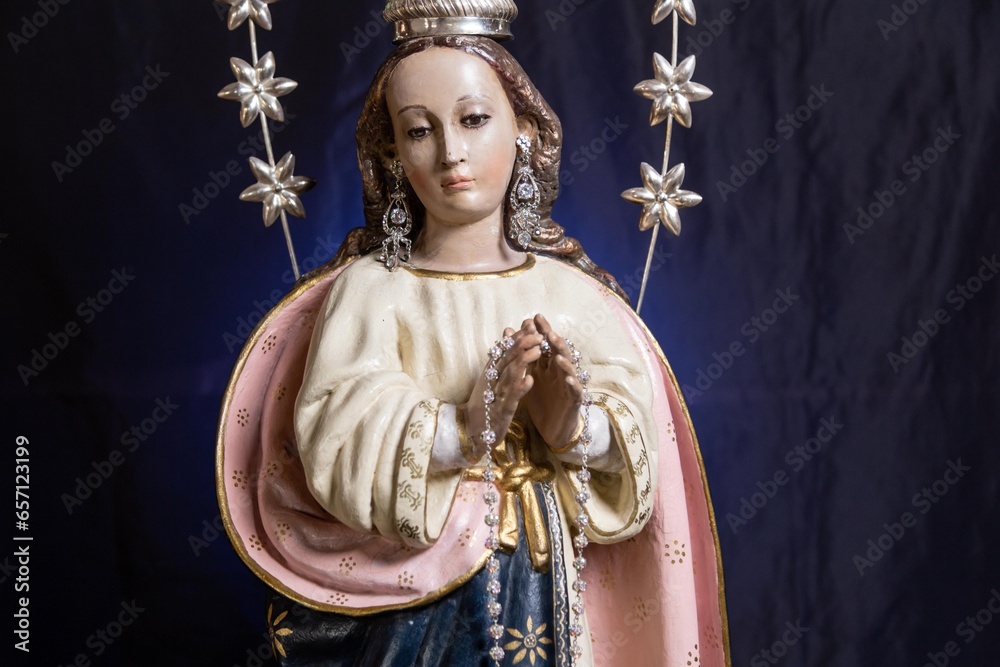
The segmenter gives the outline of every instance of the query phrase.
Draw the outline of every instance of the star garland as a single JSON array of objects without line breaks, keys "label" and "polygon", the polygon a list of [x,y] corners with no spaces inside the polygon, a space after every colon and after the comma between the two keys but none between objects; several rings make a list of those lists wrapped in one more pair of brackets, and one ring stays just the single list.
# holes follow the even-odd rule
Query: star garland
[{"label": "star garland", "polygon": [[288,152],[276,162],[267,118],[280,122],[285,118],[284,110],[278,98],[292,92],[298,85],[295,81],[285,78],[275,78],[276,66],[274,55],[270,51],[259,59],[256,26],[271,31],[273,24],[269,5],[279,0],[215,0],[230,6],[227,24],[229,30],[235,30],[246,22],[249,27],[252,59],[250,63],[239,58],[231,58],[230,64],[237,81],[225,87],[217,94],[221,99],[240,102],[240,117],[243,127],[248,127],[256,120],[260,119],[267,157],[267,161],[254,157],[250,157],[250,168],[258,182],[243,191],[240,196],[241,201],[263,203],[263,221],[267,228],[280,218],[296,281],[301,276],[289,228],[287,213],[305,219],[305,209],[299,197],[317,184],[312,178],[294,175],[295,156]]},{"label": "star garland", "polygon": [[641,168],[643,187],[630,189],[622,193],[623,199],[643,205],[640,221],[640,231],[653,230],[636,310],[641,312],[660,228],[665,225],[677,236],[681,235],[682,228],[679,210],[700,204],[703,198],[696,193],[679,189],[685,177],[685,167],[683,163],[670,167],[670,152],[674,121],[689,129],[692,123],[691,103],[705,100],[713,94],[709,88],[691,81],[696,65],[695,56],[690,56],[678,64],[679,26],[680,18],[694,27],[697,17],[694,0],[657,0],[653,10],[652,23],[656,25],[673,15],[672,59],[668,59],[658,53],[653,53],[654,78],[640,82],[634,87],[635,92],[653,102],[650,118],[651,127],[667,121],[666,139],[662,171],[643,161]]}]

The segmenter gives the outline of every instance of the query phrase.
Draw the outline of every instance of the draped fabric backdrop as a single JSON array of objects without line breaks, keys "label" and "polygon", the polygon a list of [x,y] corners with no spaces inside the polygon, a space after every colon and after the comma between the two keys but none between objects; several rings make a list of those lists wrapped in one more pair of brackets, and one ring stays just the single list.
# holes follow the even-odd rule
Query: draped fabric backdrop
[{"label": "draped fabric backdrop", "polygon": [[[684,187],[704,194],[704,204],[685,213],[682,238],[661,236],[643,315],[669,357],[688,396],[713,492],[724,560],[734,666],[860,667],[993,664],[1000,652],[997,436],[1000,418],[997,186],[1000,4],[983,0],[696,0],[700,25],[681,28],[682,52],[699,56],[695,80],[714,89],[715,97],[694,106],[694,128],[676,130],[675,160],[688,164]],[[15,665],[253,666],[269,654],[261,584],[241,565],[220,529],[213,474],[214,429],[223,387],[250,326],[293,285],[281,233],[260,222],[260,208],[236,199],[253,180],[245,158],[261,153],[256,128],[240,128],[237,105],[214,98],[231,79],[229,56],[250,57],[246,28],[230,33],[211,2],[15,0],[3,4],[4,213],[0,217],[0,257],[5,317],[2,372],[4,470],[14,483],[17,435],[30,443],[30,515],[24,541],[0,546],[4,634]],[[649,25],[652,0],[523,0],[512,49],[562,118],[566,137],[557,217],[635,297],[650,235],[637,232],[638,208],[618,196],[640,182],[639,162],[660,163],[664,127],[648,127],[649,103],[630,92],[635,82],[652,77],[652,54],[669,50],[669,27]],[[301,83],[284,101],[290,120],[275,138],[277,152],[294,151],[298,172],[321,181],[304,199],[310,219],[291,222],[299,259],[307,269],[326,261],[362,216],[353,136],[362,98],[392,36],[378,18],[379,2],[286,1],[271,5],[276,30],[261,33],[262,52],[275,51],[279,73]],[[29,597],[30,655],[13,650],[20,597]],[[27,566],[19,573],[18,549],[28,544]]]}]

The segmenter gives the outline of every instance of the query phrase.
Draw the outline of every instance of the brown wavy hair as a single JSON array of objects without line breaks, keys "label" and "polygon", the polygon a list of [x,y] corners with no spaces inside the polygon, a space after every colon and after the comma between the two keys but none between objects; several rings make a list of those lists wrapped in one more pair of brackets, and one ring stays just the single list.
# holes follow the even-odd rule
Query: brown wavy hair
[{"label": "brown wavy hair", "polygon": [[[420,38],[405,42],[390,54],[377,73],[367,95],[357,127],[358,160],[363,182],[363,197],[366,226],[350,231],[334,260],[336,265],[360,255],[366,255],[380,248],[386,236],[382,228],[382,217],[390,202],[390,174],[385,166],[390,146],[396,142],[386,100],[388,84],[398,65],[409,56],[437,47],[456,49],[481,58],[493,69],[506,93],[517,118],[525,116],[533,119],[538,129],[538,136],[532,152],[531,163],[541,190],[541,202],[537,211],[541,219],[542,233],[536,236],[526,251],[551,257],[577,266],[627,300],[627,296],[612,276],[592,262],[578,241],[565,235],[565,230],[551,218],[552,209],[558,194],[563,136],[561,122],[514,57],[494,40],[476,36],[449,35]],[[408,205],[416,220],[410,237],[415,240],[422,229],[425,212],[424,207],[407,182],[405,186]],[[504,211],[505,238],[511,243],[508,233],[512,212],[508,202]]]}]

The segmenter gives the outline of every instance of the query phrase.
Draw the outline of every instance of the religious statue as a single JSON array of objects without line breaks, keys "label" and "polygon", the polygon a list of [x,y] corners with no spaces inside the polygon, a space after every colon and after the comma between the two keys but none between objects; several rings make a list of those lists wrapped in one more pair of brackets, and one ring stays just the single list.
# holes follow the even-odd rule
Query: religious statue
[{"label": "religious statue", "polygon": [[550,218],[559,185],[560,121],[514,58],[500,45],[518,12],[513,0],[398,0],[385,7],[400,44],[379,69],[364,104],[357,135],[367,225],[351,232],[333,262],[299,281],[291,294],[269,314],[247,342],[226,392],[218,438],[218,494],[227,531],[240,557],[272,588],[265,611],[276,659],[283,666],[547,665],[728,666],[728,643],[717,538],[698,447],[677,383],[661,351],[614,281]]}]

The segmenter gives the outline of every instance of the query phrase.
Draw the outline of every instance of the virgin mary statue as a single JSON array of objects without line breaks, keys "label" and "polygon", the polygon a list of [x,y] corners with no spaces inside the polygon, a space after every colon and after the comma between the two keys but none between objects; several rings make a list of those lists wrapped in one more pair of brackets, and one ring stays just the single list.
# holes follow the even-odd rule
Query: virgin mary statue
[{"label": "virgin mary statue", "polygon": [[512,0],[398,0],[385,8],[400,45],[381,66],[367,96],[356,134],[367,225],[351,232],[333,262],[303,279],[259,325],[240,356],[225,396],[216,448],[218,497],[229,537],[244,562],[271,587],[265,615],[277,662],[286,666],[548,665],[658,667],[720,667],[730,664],[718,543],[700,455],[684,402],[663,354],[610,275],[600,270],[550,216],[556,196],[562,138],[559,120],[512,56],[500,45],[518,11]]}]

